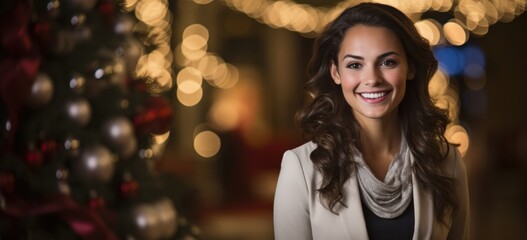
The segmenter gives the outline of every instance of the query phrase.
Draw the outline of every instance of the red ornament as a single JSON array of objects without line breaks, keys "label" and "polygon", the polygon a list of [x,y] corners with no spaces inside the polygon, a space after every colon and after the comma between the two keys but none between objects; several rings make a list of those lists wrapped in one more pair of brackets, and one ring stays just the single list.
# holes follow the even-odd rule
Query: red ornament
[{"label": "red ornament", "polygon": [[102,208],[106,205],[105,201],[102,197],[96,196],[98,197],[94,197],[89,200],[88,205],[90,209],[95,210],[101,208]]},{"label": "red ornament", "polygon": [[112,1],[104,1],[99,4],[98,9],[102,16],[104,21],[107,24],[111,24],[113,21],[114,23],[115,11],[115,7]]},{"label": "red ornament", "polygon": [[47,158],[51,157],[55,152],[56,154],[57,147],[58,145],[56,141],[52,140],[45,140],[40,143],[40,150],[45,157]]},{"label": "red ornament", "polygon": [[37,44],[42,52],[48,52],[49,49],[50,51],[50,46],[51,46],[55,43],[54,36],[54,31],[51,20],[44,18],[42,18],[33,24],[32,29],[32,34],[36,44]]},{"label": "red ornament", "polygon": [[131,198],[137,195],[138,190],[139,186],[137,181],[133,180],[127,180],[129,181],[125,181],[120,184],[120,192],[123,197],[127,198]]},{"label": "red ornament", "polygon": [[8,52],[11,56],[21,56],[25,55],[30,52],[33,47],[33,44],[27,32],[27,27],[29,23],[30,17],[30,12],[29,5],[27,1],[18,1],[14,7],[14,8],[7,12],[4,16],[0,18],[0,43],[4,50]]},{"label": "red ornament", "polygon": [[173,112],[172,107],[167,98],[161,97],[152,97],[147,100],[143,106],[138,110],[138,114],[134,117],[133,121],[135,126],[138,133],[145,134],[161,134],[165,133],[171,129],[172,125],[173,116]]},{"label": "red ornament", "polygon": [[43,154],[38,150],[30,150],[26,153],[25,160],[26,162],[29,166],[34,167],[38,167],[42,166],[44,157],[43,158]]}]

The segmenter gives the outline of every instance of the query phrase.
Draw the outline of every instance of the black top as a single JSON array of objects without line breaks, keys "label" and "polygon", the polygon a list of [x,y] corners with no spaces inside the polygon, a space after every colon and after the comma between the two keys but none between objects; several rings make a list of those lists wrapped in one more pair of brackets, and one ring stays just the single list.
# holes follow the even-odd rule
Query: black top
[{"label": "black top", "polygon": [[376,215],[361,201],[367,230],[368,234],[370,240],[377,240],[392,239],[397,240],[412,239],[414,230],[414,224],[415,220],[414,211],[413,200],[411,200],[410,204],[403,213],[403,214],[397,217],[392,219],[388,219],[382,218]]}]

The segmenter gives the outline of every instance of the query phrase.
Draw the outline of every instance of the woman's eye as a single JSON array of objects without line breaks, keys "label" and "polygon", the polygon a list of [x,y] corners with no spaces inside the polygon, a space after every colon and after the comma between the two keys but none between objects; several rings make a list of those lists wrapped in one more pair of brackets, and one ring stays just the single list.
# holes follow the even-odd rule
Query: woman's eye
[{"label": "woman's eye", "polygon": [[392,67],[396,65],[397,63],[396,61],[389,59],[387,60],[385,60],[381,62],[382,67],[383,66]]},{"label": "woman's eye", "polygon": [[351,63],[347,65],[347,68],[354,69],[358,69],[362,67],[361,64],[357,63]]}]

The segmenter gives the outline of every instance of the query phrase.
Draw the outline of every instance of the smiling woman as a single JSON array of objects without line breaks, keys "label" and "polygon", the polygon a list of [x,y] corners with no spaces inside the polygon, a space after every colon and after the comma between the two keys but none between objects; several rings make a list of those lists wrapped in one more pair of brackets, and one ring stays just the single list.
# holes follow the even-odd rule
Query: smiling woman
[{"label": "smiling woman", "polygon": [[446,127],[449,122],[447,112],[434,106],[427,87],[437,67],[437,63],[427,41],[419,35],[411,20],[397,9],[386,5],[371,3],[364,3],[347,9],[326,27],[315,43],[314,54],[308,69],[310,78],[306,85],[309,95],[314,96],[298,116],[299,122],[309,142],[284,154],[274,202],[274,226],[276,239],[459,239],[468,238],[468,188],[465,169],[459,153],[444,137]]},{"label": "smiling woman", "polygon": [[336,84],[341,85],[345,99],[352,109],[354,115],[360,123],[365,124],[366,118],[385,118],[392,122],[397,123],[397,111],[393,111],[395,110],[404,97],[407,78],[413,78],[413,76],[407,76],[408,70],[408,65],[405,52],[403,47],[393,32],[385,28],[379,27],[372,27],[364,25],[359,25],[347,30],[342,41],[341,48],[337,62],[332,62],[331,69],[331,75]]}]

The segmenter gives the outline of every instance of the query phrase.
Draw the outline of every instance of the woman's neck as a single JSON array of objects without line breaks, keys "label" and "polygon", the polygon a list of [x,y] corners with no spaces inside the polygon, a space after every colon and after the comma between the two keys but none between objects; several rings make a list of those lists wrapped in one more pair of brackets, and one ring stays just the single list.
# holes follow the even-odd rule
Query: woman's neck
[{"label": "woman's neck", "polygon": [[357,118],[359,124],[362,130],[362,147],[361,152],[366,157],[376,159],[380,157],[392,156],[399,152],[401,140],[401,129],[398,121],[397,114],[393,114],[389,117],[376,119],[371,119]]}]

